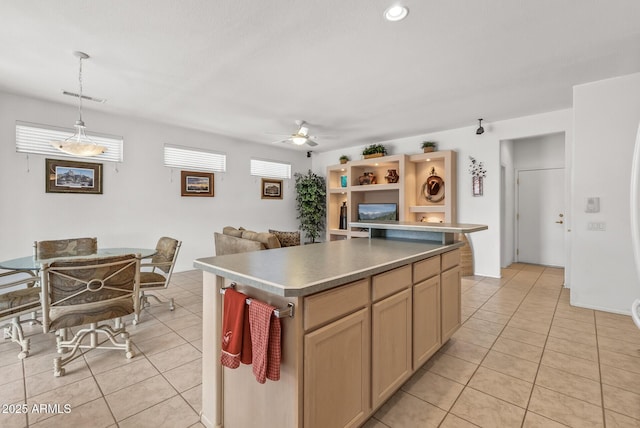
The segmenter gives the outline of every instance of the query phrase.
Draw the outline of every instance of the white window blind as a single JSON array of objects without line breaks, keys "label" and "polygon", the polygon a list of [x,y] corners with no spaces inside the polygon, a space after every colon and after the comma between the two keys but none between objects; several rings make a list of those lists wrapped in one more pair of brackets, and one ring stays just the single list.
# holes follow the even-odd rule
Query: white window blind
[{"label": "white window blind", "polygon": [[[76,156],[70,155],[59,150],[50,144],[54,141],[62,141],[70,137],[74,134],[74,129],[34,123],[16,121],[16,152],[48,155],[59,157],[79,158]],[[106,148],[104,153],[87,159],[117,162],[123,162],[123,137],[111,135],[86,132],[86,134],[93,142]]]},{"label": "white window blind", "polygon": [[221,172],[226,172],[226,154],[218,152],[186,147],[164,144],[164,165],[168,167],[174,168],[198,170]]},{"label": "white window blind", "polygon": [[251,175],[264,177],[288,179],[291,179],[291,165],[286,163],[276,162],[257,159],[251,159],[250,172]]}]

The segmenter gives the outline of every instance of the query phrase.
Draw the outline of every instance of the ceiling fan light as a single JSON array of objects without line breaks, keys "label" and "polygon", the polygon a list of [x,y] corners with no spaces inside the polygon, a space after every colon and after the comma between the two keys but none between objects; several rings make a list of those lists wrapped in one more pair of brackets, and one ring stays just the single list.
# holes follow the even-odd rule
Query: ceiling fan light
[{"label": "ceiling fan light", "polygon": [[298,145],[302,145],[306,143],[308,138],[300,136],[294,136],[296,137],[292,137],[291,140],[294,144]]},{"label": "ceiling fan light", "polygon": [[387,21],[394,22],[403,20],[408,14],[408,8],[400,5],[393,5],[385,10],[384,16]]}]

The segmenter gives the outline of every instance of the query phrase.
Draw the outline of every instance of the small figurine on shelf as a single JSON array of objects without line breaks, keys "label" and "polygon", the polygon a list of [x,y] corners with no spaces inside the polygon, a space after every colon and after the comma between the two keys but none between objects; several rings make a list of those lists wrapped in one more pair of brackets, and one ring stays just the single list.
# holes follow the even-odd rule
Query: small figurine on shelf
[{"label": "small figurine on shelf", "polygon": [[388,184],[389,183],[396,183],[399,181],[399,177],[400,178],[395,169],[389,169],[385,178]]},{"label": "small figurine on shelf", "polygon": [[365,172],[363,176],[359,176],[359,184],[362,185],[376,184],[376,179],[375,175],[371,172]]}]

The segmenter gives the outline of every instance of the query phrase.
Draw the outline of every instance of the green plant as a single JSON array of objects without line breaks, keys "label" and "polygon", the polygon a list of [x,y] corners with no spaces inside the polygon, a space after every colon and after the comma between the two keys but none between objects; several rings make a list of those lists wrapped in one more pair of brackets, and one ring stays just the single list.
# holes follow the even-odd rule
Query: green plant
[{"label": "green plant", "polygon": [[325,178],[316,174],[309,170],[307,174],[295,173],[295,184],[297,196],[296,197],[298,217],[300,221],[300,228],[305,234],[312,244],[325,228],[326,206],[326,185]]},{"label": "green plant", "polygon": [[341,156],[340,156],[339,160],[341,163],[345,163],[349,161],[350,160],[348,156],[347,155],[343,155]]},{"label": "green plant", "polygon": [[385,147],[381,144],[373,144],[366,147],[365,148],[362,153],[364,155],[368,155],[372,154],[381,153],[386,156],[387,152],[387,151]]},{"label": "green plant", "polygon": [[437,143],[432,141],[426,141],[421,143],[421,148],[425,148],[432,147],[435,149],[437,145]]}]

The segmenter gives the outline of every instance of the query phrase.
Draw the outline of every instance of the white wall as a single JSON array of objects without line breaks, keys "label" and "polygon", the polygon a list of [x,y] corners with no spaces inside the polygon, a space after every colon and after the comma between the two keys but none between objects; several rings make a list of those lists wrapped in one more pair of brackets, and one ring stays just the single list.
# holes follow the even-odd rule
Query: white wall
[{"label": "white wall", "polygon": [[516,213],[515,204],[515,176],[514,145],[513,140],[505,140],[501,142],[501,152],[500,156],[501,162],[501,167],[504,168],[504,174],[501,185],[502,186],[501,219],[501,267],[506,267],[515,261],[515,217]]},{"label": "white wall", "polygon": [[[268,229],[297,230],[294,179],[284,181],[283,200],[261,200],[260,195],[260,179],[249,175],[249,158],[254,157],[290,162],[293,172],[306,172],[312,164],[303,152],[244,142],[208,133],[89,110],[84,111],[84,119],[90,131],[124,136],[124,163],[104,162],[103,195],[63,194],[45,193],[44,156],[15,153],[15,121],[19,120],[67,127],[71,127],[77,117],[76,108],[0,92],[0,260],[31,254],[33,241],[96,235],[100,247],[154,247],[159,236],[170,236],[184,241],[175,271],[193,269],[194,258],[214,255],[213,232],[221,230],[225,225],[242,226],[260,231]],[[227,154],[227,173],[215,173],[215,196],[211,198],[180,197],[180,171],[163,167],[163,147],[165,143],[223,151]]]},{"label": "white wall", "polygon": [[[630,234],[630,204],[629,200],[631,163],[637,129],[640,122],[640,72],[632,75],[581,85],[574,87],[574,105],[575,139],[573,153],[573,197],[571,204],[574,212],[572,234],[572,272],[571,301],[574,305],[629,314],[632,301],[640,296],[640,284],[635,271]],[[586,197],[600,196],[600,213],[585,213]],[[587,231],[588,222],[606,222],[606,232]]]},{"label": "white wall", "polygon": [[[426,140],[438,141],[440,150],[456,150],[458,155],[458,222],[484,224],[489,226],[489,230],[470,234],[474,252],[475,274],[496,277],[500,277],[500,205],[500,141],[553,133],[564,132],[567,139],[572,138],[571,128],[572,122],[571,110],[562,110],[542,114],[495,122],[487,121],[484,134],[480,136],[475,135],[476,124],[474,119],[470,121],[474,126],[382,142],[387,147],[390,154],[405,153],[409,154],[421,152],[420,143]],[[314,154],[313,171],[326,176],[326,166],[338,163],[339,156],[343,154],[349,155],[352,159],[360,159],[363,146]],[[484,180],[484,197],[473,197],[471,191],[471,177],[468,171],[469,156],[473,156],[485,166],[488,175]]]}]

